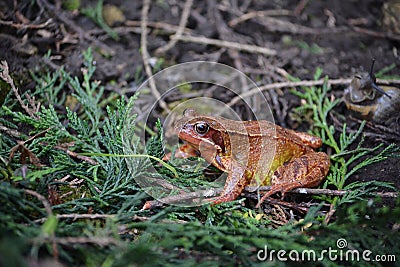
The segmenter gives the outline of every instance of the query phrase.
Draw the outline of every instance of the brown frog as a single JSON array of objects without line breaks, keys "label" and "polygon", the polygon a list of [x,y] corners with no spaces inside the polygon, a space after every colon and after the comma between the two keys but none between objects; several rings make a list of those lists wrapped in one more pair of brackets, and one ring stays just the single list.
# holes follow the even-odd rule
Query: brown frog
[{"label": "brown frog", "polygon": [[262,198],[258,206],[268,197],[278,192],[284,193],[292,189],[300,187],[313,187],[318,185],[326,176],[330,166],[330,160],[326,153],[313,151],[322,145],[322,140],[318,137],[288,129],[283,128],[267,121],[237,121],[219,117],[214,117],[198,114],[193,110],[189,109],[184,112],[184,116],[176,123],[175,128],[180,139],[186,142],[183,151],[188,151],[185,156],[200,156],[213,165],[228,174],[222,193],[217,197],[210,199],[214,204],[231,201],[237,198],[247,185],[270,185],[271,189]]}]

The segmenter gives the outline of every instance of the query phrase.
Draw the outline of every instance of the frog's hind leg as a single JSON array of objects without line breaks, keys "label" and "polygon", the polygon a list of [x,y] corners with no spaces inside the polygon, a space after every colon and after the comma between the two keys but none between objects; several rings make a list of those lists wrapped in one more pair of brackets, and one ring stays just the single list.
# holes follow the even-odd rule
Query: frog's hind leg
[{"label": "frog's hind leg", "polygon": [[307,188],[317,186],[325,177],[329,169],[330,163],[328,155],[322,152],[316,152],[303,155],[278,168],[274,173],[271,180],[271,188],[261,199],[256,207],[259,207],[264,200],[274,194],[280,192],[284,195],[288,191],[295,188],[303,187]]}]

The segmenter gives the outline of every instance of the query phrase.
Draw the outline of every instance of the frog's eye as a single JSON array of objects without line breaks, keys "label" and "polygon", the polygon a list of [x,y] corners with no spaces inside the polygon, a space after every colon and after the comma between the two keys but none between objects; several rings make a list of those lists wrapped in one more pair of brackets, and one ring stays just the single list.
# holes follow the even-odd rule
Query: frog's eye
[{"label": "frog's eye", "polygon": [[194,128],[197,133],[202,135],[207,133],[209,129],[209,125],[208,124],[203,122],[198,122],[200,123],[195,124]]}]

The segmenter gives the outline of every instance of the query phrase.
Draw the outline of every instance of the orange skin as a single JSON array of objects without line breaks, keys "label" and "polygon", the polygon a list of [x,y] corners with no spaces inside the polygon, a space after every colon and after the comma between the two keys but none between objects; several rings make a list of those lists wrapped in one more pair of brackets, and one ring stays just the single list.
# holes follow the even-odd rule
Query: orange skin
[{"label": "orange skin", "polygon": [[267,121],[235,121],[220,117],[214,117],[198,114],[193,110],[185,110],[183,118],[176,122],[175,128],[180,139],[187,143],[179,150],[180,157],[200,156],[219,169],[229,173],[221,195],[209,200],[215,204],[232,201],[236,199],[248,185],[270,185],[271,189],[261,199],[257,207],[268,197],[278,192],[284,193],[298,187],[315,187],[325,178],[330,166],[330,160],[326,153],[313,151],[322,145],[322,140],[314,136],[281,127]]}]

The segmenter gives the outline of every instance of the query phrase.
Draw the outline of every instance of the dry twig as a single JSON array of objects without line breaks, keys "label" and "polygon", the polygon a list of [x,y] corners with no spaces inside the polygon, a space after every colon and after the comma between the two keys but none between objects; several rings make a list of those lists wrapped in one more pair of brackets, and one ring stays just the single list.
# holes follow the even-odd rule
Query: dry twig
[{"label": "dry twig", "polygon": [[168,43],[164,46],[160,47],[156,49],[155,54],[162,54],[174,47],[178,41],[177,37],[178,38],[182,35],[187,23],[190,13],[191,7],[193,3],[193,0],[186,0],[183,9],[180,22],[178,28],[176,32]]},{"label": "dry twig", "polygon": [[[247,91],[241,95],[237,96],[231,100],[228,104],[228,106],[232,106],[238,102],[243,98],[251,96],[265,90],[275,89],[287,87],[306,86],[310,86],[321,85],[323,84],[325,80],[321,79],[322,80],[312,81],[307,80],[309,81],[290,82],[286,82],[274,83],[258,87],[253,88]],[[338,79],[334,80],[328,80],[329,85],[330,84],[347,84],[351,82],[351,79]]]},{"label": "dry twig", "polygon": [[300,16],[305,7],[309,1],[310,0],[300,0],[300,1],[295,8],[293,12],[296,16]]},{"label": "dry twig", "polygon": [[[212,188],[212,189],[186,193],[165,197],[158,200],[147,201],[141,210],[148,210],[163,206],[163,204],[167,204],[182,203],[187,202],[191,200],[193,204],[198,203],[202,203],[198,200],[205,200],[204,203],[206,203],[207,198],[217,196],[222,192],[222,188]],[[295,188],[286,193],[292,193],[314,195],[323,195],[338,196],[342,196],[348,193],[350,191],[344,190],[318,189],[311,188]],[[271,187],[270,186],[252,187],[249,186],[245,188],[245,192],[250,193],[254,193],[258,191],[269,191]],[[385,198],[397,198],[400,194],[397,192],[376,192],[375,195]]]},{"label": "dry twig", "polygon": [[21,106],[27,113],[31,118],[37,119],[37,116],[35,115],[38,111],[40,105],[36,105],[33,101],[29,101],[32,106],[32,108],[28,107],[23,101],[14,83],[14,82],[9,73],[9,69],[7,61],[3,60],[5,61],[1,61],[0,66],[0,78],[4,80],[6,83],[10,85],[13,92]]},{"label": "dry twig", "polygon": [[154,80],[152,77],[153,74],[150,65],[149,60],[150,56],[148,51],[147,48],[147,27],[148,13],[150,6],[151,1],[149,0],[145,0],[143,4],[142,10],[141,25],[141,50],[142,58],[145,70],[146,73],[149,78],[149,83],[151,91],[153,95],[156,99],[156,101],[159,101],[160,105],[164,110],[169,111],[169,109],[166,103],[162,98],[161,100],[161,96],[157,88]]},{"label": "dry twig", "polygon": [[46,22],[39,24],[25,24],[15,23],[12,21],[6,21],[0,20],[0,24],[3,25],[9,26],[18,29],[40,29],[45,28],[51,24],[53,22],[52,19],[48,19]]},{"label": "dry twig", "polygon": [[9,162],[11,162],[14,157],[14,156],[17,151],[21,153],[20,160],[22,164],[25,164],[26,158],[29,158],[30,162],[35,166],[37,167],[41,167],[45,166],[41,164],[39,158],[30,150],[25,146],[28,143],[39,137],[43,136],[52,128],[48,128],[48,129],[38,133],[35,135],[24,141],[17,140],[17,146],[16,144],[13,148],[12,146],[9,157]]},{"label": "dry twig", "polygon": [[381,32],[375,31],[368,29],[355,26],[354,26],[350,28],[355,31],[355,32],[360,33],[374,37],[379,38],[386,38],[398,41],[400,41],[400,35],[389,32]]},{"label": "dry twig", "polygon": [[[97,219],[101,219],[116,218],[117,215],[111,214],[57,214],[56,217],[58,219],[71,219],[75,221],[75,220],[82,219],[93,219],[91,220]],[[34,222],[38,223],[42,223],[46,221],[48,219],[46,218],[42,218],[34,221]]]},{"label": "dry twig", "polygon": [[224,41],[216,39],[213,39],[202,36],[195,36],[183,35],[179,37],[178,36],[174,36],[171,38],[175,38],[181,41],[197,43],[207,45],[213,45],[215,46],[229,48],[247,52],[252,53],[257,53],[262,54],[268,56],[273,56],[277,54],[277,51],[273,49],[258,46],[245,44],[241,44],[236,42]]},{"label": "dry twig", "polygon": [[46,238],[40,237],[32,240],[33,243],[39,243],[54,242],[57,244],[65,245],[84,244],[94,244],[100,246],[121,245],[121,241],[116,240],[115,238],[107,237],[70,237],[50,238]]},{"label": "dry twig", "polygon": [[231,20],[231,21],[227,22],[230,27],[234,27],[238,24],[248,20],[256,17],[275,16],[287,16],[292,14],[293,13],[289,10],[282,9],[278,9],[276,10],[272,10],[256,11],[252,11],[248,13],[246,13],[241,16]]},{"label": "dry twig", "polygon": [[[179,29],[181,27],[163,22],[161,22],[147,21],[147,26],[150,27],[157,29],[161,29],[164,31],[172,33],[176,33]],[[140,27],[141,25],[141,21],[127,20],[124,24],[128,27]],[[187,34],[191,34],[192,32],[192,30],[188,28],[184,28],[183,31],[183,32]],[[117,28],[114,29],[118,29],[118,26]]]},{"label": "dry twig", "polygon": [[331,203],[330,208],[328,212],[325,217],[324,221],[327,225],[328,224],[333,215],[336,211],[335,205],[333,203],[332,205]]},{"label": "dry twig", "polygon": [[35,197],[40,201],[41,201],[46,211],[46,212],[49,216],[53,214],[50,203],[48,202],[46,198],[37,192],[32,190],[26,189],[24,189],[24,192],[27,194],[31,195]]},{"label": "dry twig", "polygon": [[[320,195],[339,196],[343,196],[350,192],[347,190],[336,190],[328,189],[308,188],[298,188],[288,191],[291,193],[305,194],[314,195]],[[386,198],[396,198],[400,195],[399,194],[398,192],[375,192],[374,194],[381,197]],[[257,189],[260,191],[269,191],[271,187],[269,186],[262,186]],[[255,187],[246,187],[245,191],[254,192],[257,188]]]},{"label": "dry twig", "polygon": [[[275,89],[287,87],[308,86],[313,86],[322,85],[325,81],[325,79],[318,80],[310,80],[295,82],[286,82],[274,83],[250,89],[244,93],[232,99],[228,104],[228,106],[232,106],[238,102],[243,98],[251,96],[265,90]],[[328,79],[327,81],[328,85],[350,84],[352,78],[342,78],[338,79]],[[384,80],[378,79],[376,84],[383,85],[391,85],[395,84],[398,85],[400,84],[400,80]]]},{"label": "dry twig", "polygon": [[21,134],[17,131],[12,129],[10,129],[1,124],[0,125],[0,131],[2,131],[9,135],[14,137],[16,138],[20,138]]},{"label": "dry twig", "polygon": [[[31,195],[35,197],[42,202],[43,205],[48,215],[48,217],[44,220],[46,220],[53,214],[50,203],[48,201],[46,198],[37,192],[32,190],[26,189],[24,189],[24,192]],[[58,259],[59,251],[58,253],[57,243],[55,240],[55,235],[53,232],[48,238],[49,242],[51,242],[52,246],[53,253],[53,257],[56,259]]]},{"label": "dry twig", "polygon": [[55,148],[65,152],[70,156],[81,160],[87,162],[92,165],[98,165],[98,162],[89,157],[83,155],[79,155],[78,153],[71,151],[67,148],[64,147],[60,145],[55,146]]},{"label": "dry twig", "polygon": [[[211,188],[213,189],[190,192],[186,192],[182,194],[165,197],[158,200],[147,201],[142,208],[142,210],[148,210],[153,209],[157,207],[161,207],[164,204],[170,204],[179,203],[200,198],[203,199],[207,197],[215,196],[222,192],[222,188]],[[194,201],[193,204],[195,203]]]}]

